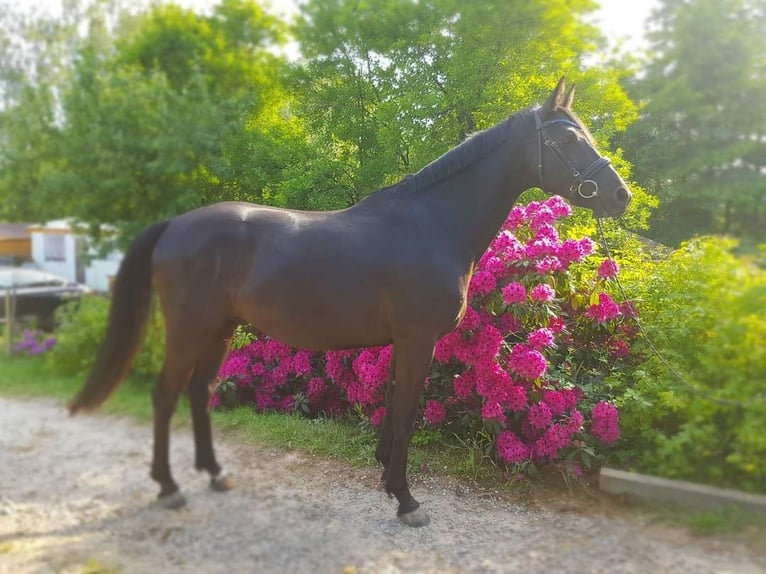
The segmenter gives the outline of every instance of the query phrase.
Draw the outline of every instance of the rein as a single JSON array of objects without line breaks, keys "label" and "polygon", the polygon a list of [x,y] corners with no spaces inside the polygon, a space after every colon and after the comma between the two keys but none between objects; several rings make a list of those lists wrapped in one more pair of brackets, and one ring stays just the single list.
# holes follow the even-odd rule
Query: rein
[{"label": "rein", "polygon": [[[571,126],[581,130],[580,126],[573,121],[563,118],[559,118],[543,122],[538,109],[534,111],[535,124],[538,134],[538,175],[540,187],[543,190],[544,177],[543,158],[544,146],[550,148],[564,165],[569,169],[573,180],[569,188],[570,192],[577,193],[582,199],[590,199],[596,197],[599,191],[598,184],[591,178],[599,171],[610,164],[610,160],[602,156],[596,159],[581,172],[566,155],[561,148],[557,141],[551,138],[546,128],[551,125],[560,124]],[[584,189],[591,192],[586,193]]]},{"label": "rein", "polygon": [[[654,354],[672,375],[691,391],[698,396],[703,399],[720,406],[733,407],[742,410],[746,410],[751,407],[754,403],[758,404],[766,401],[766,397],[762,394],[756,395],[748,402],[735,400],[717,398],[701,390],[687,380],[662,354],[649,337],[642,324],[639,318],[630,305],[627,308],[639,331],[645,341]],[[612,260],[612,255],[602,226],[601,219],[597,218],[596,221],[601,241],[604,246],[607,256]],[[615,280],[623,300],[628,301],[630,300],[627,295],[618,275],[615,275]]]}]

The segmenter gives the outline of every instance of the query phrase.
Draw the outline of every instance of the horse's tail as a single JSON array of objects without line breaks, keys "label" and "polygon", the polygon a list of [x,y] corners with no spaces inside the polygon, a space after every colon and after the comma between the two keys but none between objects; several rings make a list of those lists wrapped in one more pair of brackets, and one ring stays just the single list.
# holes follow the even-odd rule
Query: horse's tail
[{"label": "horse's tail", "polygon": [[129,370],[141,342],[151,303],[152,287],[152,275],[151,264],[152,254],[156,245],[170,222],[166,221],[154,224],[144,230],[131,244],[121,263],[115,280],[106,334],[97,353],[95,363],[83,387],[69,404],[70,413],[74,414],[81,410],[92,410],[101,405],[117,387]]}]

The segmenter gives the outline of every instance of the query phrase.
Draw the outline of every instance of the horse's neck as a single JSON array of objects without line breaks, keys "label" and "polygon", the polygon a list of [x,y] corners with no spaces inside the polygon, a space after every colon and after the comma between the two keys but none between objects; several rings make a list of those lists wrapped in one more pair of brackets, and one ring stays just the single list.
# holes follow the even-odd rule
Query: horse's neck
[{"label": "horse's neck", "polygon": [[433,218],[439,217],[438,226],[449,231],[455,243],[465,247],[467,256],[475,262],[482,256],[508,216],[511,208],[523,191],[534,185],[534,179],[524,161],[523,142],[511,137],[506,143],[500,146],[483,158],[425,191],[420,196],[421,201],[426,201]]}]

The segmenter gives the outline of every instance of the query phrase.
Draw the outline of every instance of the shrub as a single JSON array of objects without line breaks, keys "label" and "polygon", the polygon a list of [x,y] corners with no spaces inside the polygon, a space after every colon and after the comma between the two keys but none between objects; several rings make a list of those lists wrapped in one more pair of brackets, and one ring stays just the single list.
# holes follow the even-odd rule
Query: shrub
[{"label": "shrub", "polygon": [[[57,343],[48,356],[47,365],[54,371],[61,374],[77,375],[86,374],[91,369],[106,329],[110,302],[108,298],[100,296],[90,296],[79,301],[66,304],[57,310],[57,319],[58,327],[56,331]],[[158,306],[154,305],[149,317],[144,341],[133,365],[133,373],[139,377],[148,377],[160,373],[164,356],[164,324]]]},{"label": "shrub", "polygon": [[766,491],[766,436],[763,432],[766,412],[766,272],[751,259],[735,257],[736,242],[721,238],[704,238],[687,243],[653,269],[650,276],[631,286],[641,300],[642,320],[649,335],[662,354],[698,391],[714,399],[743,402],[743,407],[721,405],[702,396],[682,383],[646,348],[647,361],[623,381],[624,389],[617,403],[621,410],[624,433],[630,437],[620,454],[623,463],[666,476],[698,480],[750,490]]},{"label": "shrub", "polygon": [[[497,460],[520,470],[546,461],[568,460],[575,469],[579,463],[590,464],[595,447],[614,443],[619,436],[617,411],[601,381],[615,370],[626,367],[631,356],[629,344],[636,331],[626,319],[625,307],[615,302],[605,289],[610,278],[617,272],[614,262],[580,263],[593,256],[595,245],[589,238],[560,239],[557,223],[570,215],[569,205],[556,197],[515,207],[497,237],[481,259],[469,287],[469,306],[459,327],[439,340],[422,401],[425,416],[417,422],[420,427],[494,443]],[[361,412],[374,426],[382,422],[384,411],[384,387],[389,376],[392,346],[320,353],[297,350],[264,336],[258,336],[232,351],[218,374],[224,383],[213,399],[214,405],[248,402],[260,410],[299,411],[310,415]],[[601,273],[592,272],[601,263]]]}]

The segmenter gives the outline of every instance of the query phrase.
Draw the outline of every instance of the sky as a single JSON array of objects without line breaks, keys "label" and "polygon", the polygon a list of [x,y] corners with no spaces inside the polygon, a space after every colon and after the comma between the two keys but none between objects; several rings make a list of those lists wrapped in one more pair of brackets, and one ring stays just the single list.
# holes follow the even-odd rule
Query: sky
[{"label": "sky", "polygon": [[[624,49],[640,49],[643,45],[643,34],[645,22],[652,9],[658,5],[659,0],[600,0],[601,8],[595,16],[594,22],[601,27],[605,35],[609,39],[612,46],[622,45]],[[16,0],[19,4],[60,11],[61,0]],[[271,5],[277,14],[292,14],[295,10],[296,0],[270,0]],[[195,8],[203,9],[211,4],[213,0],[175,0],[181,4]]]}]

